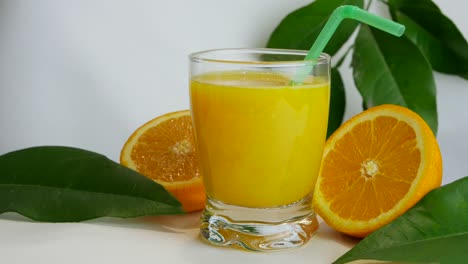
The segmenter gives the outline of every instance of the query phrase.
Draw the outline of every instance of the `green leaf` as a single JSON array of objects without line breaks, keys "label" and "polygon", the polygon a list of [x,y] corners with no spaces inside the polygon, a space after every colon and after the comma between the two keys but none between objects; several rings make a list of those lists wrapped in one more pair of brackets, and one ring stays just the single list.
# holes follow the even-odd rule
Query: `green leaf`
[{"label": "green leaf", "polygon": [[400,38],[392,36],[384,32],[362,25],[356,40],[352,63],[354,81],[367,107],[370,107],[383,104],[394,104],[403,106],[413,110],[421,116],[428,124],[436,135],[438,125],[436,101],[436,89],[431,66],[414,44],[406,38],[402,37]]},{"label": "green leaf", "polygon": [[54,146],[35,147],[12,152],[0,156],[0,213],[9,212],[16,212],[32,219],[40,221],[62,222],[79,221],[106,216],[127,218],[147,215],[174,214],[182,213],[180,203],[174,198],[160,185],[140,174],[116,163],[100,154],[75,148]]},{"label": "green leaf", "polygon": [[468,44],[459,30],[453,22],[441,12],[439,8],[430,0],[390,0],[388,1],[393,19],[405,25],[406,29],[405,35],[414,43],[416,44],[421,51],[430,62],[433,68],[437,71],[450,74],[456,74],[468,80]]},{"label": "green leaf", "polygon": [[[364,0],[318,0],[310,4],[294,11],[285,17],[273,32],[267,44],[267,48],[283,48],[292,49],[309,50],[331,14],[338,6],[345,5],[355,5],[363,8]],[[345,20],[339,27],[323,52],[332,55],[336,53],[347,40],[356,28],[357,22],[350,20]]]},{"label": "green leaf", "polygon": [[337,68],[331,68],[331,83],[330,106],[330,111],[328,120],[327,139],[341,124],[343,119],[345,108],[345,91],[343,82],[340,74]]},{"label": "green leaf", "polygon": [[467,263],[468,257],[468,176],[452,183],[432,191],[428,194],[412,208],[395,220],[371,234],[334,262],[334,264],[341,264],[356,260],[373,260],[433,263],[448,264],[462,264]]},{"label": "green leaf", "polygon": [[363,100],[362,105],[362,107],[364,111],[368,109],[366,102]]}]

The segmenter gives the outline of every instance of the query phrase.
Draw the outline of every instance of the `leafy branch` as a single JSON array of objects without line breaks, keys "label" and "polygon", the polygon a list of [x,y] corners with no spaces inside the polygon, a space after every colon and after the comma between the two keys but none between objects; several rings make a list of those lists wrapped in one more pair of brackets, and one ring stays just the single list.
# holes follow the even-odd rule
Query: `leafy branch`
[{"label": "leafy branch", "polygon": [[[400,38],[384,33],[364,25],[359,26],[355,21],[348,20],[343,22],[330,41],[324,52],[333,55],[339,51],[355,30],[359,30],[352,46],[331,70],[331,93],[328,135],[334,132],[340,125],[344,116],[345,100],[345,90],[339,69],[344,59],[348,54],[352,52],[352,61],[351,65],[355,84],[363,99],[363,108],[384,104],[395,104],[410,108],[424,118],[436,135],[438,125],[436,95],[436,87],[433,75],[433,71],[456,75],[468,80],[468,43],[452,21],[444,15],[437,5],[430,0],[379,0],[386,4],[392,19],[406,26],[406,31],[404,36]],[[268,48],[284,48],[309,50],[333,10],[342,5],[354,5],[364,8],[364,0],[318,0],[310,4],[292,12],[284,18],[271,35],[267,44]],[[373,1],[368,1],[366,9],[372,5]]]}]

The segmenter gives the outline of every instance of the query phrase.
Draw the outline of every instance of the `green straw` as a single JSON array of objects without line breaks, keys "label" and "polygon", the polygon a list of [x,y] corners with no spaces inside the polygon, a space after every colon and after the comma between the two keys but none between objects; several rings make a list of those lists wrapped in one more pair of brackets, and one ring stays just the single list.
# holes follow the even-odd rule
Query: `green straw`
[{"label": "green straw", "polygon": [[[405,26],[385,18],[375,15],[356,6],[348,5],[344,5],[335,9],[306,56],[303,60],[308,61],[316,61],[342,21],[347,18],[357,20],[391,34],[399,37],[402,36],[405,30]],[[299,84],[303,82],[312,69],[313,65],[309,67],[305,67],[300,70],[293,79],[293,84]]]}]

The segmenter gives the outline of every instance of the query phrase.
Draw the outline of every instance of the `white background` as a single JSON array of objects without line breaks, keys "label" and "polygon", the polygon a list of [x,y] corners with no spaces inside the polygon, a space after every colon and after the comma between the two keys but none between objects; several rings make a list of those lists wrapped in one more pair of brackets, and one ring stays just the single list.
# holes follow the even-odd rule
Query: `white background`
[{"label": "white background", "polygon": [[[264,47],[269,35],[283,17],[293,10],[310,2],[295,0],[268,0],[138,1],[10,1],[2,0],[0,4],[0,155],[17,149],[41,145],[65,145],[83,148],[101,153],[117,161],[121,147],[133,130],[145,122],[159,115],[170,111],[188,108],[188,54],[200,50],[231,47]],[[0,215],[0,254],[4,263],[111,263],[215,263],[281,263],[297,260],[301,263],[330,263],[353,245],[355,241],[336,233],[323,224],[316,239],[301,249],[278,254],[255,254],[209,247],[197,240],[197,214],[180,217],[161,217],[130,220],[103,219],[77,224],[57,224],[35,223],[14,214]],[[466,161],[468,126],[468,82],[462,78],[435,73],[438,93],[439,129],[438,138],[444,161],[444,184],[468,175],[468,165]],[[467,1],[437,0],[439,6],[455,23],[468,38]],[[361,102],[353,84],[348,58],[341,70],[347,89],[346,119],[361,111]],[[375,1],[372,11],[386,15],[380,3]]]}]

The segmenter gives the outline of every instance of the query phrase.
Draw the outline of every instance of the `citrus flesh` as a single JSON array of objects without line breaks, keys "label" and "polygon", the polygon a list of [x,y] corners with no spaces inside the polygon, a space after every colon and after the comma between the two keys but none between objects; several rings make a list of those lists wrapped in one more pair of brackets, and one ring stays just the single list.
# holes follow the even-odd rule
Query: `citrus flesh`
[{"label": "citrus flesh", "polygon": [[192,129],[192,122],[189,109],[166,114],[153,119],[137,129],[130,137],[125,144],[121,152],[120,159],[121,164],[134,170],[152,179],[163,186],[180,201],[185,212],[190,212],[203,209],[205,204],[205,192],[200,174]]},{"label": "citrus flesh", "polygon": [[406,108],[393,105],[383,105],[371,108],[352,118],[342,125],[327,141],[325,145],[321,170],[316,185],[313,202],[314,208],[327,224],[336,230],[357,237],[363,237],[391,221],[409,209],[427,193],[441,184],[442,174],[442,159],[436,139],[430,128],[419,115]]}]

